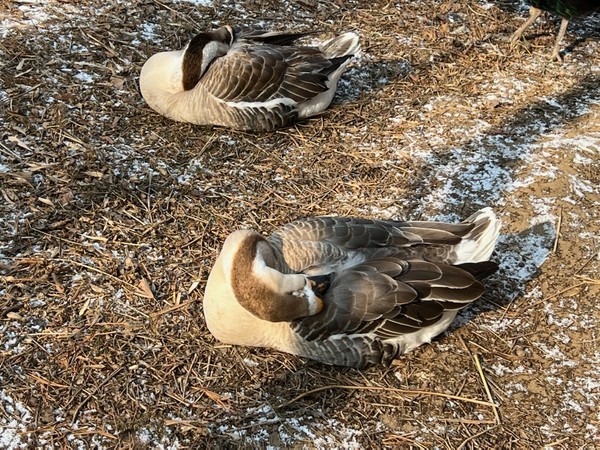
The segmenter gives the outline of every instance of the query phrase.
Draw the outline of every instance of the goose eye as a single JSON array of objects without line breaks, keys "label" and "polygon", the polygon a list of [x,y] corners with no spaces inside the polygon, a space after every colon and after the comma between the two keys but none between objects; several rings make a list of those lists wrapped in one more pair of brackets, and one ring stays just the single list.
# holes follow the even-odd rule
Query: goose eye
[{"label": "goose eye", "polygon": [[326,275],[322,275],[307,277],[309,282],[309,286],[318,297],[323,298],[326,292],[329,288],[331,283],[331,273]]}]

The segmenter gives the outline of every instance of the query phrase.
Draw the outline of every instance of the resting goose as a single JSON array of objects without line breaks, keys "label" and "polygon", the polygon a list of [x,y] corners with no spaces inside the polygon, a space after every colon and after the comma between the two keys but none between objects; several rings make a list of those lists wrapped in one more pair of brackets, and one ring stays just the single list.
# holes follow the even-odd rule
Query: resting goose
[{"label": "resting goose", "polygon": [[358,35],[348,32],[321,44],[318,48],[294,45],[295,40],[309,33],[270,32],[239,27],[225,26],[213,31],[200,33],[191,40],[183,50],[157,53],[143,65],[140,77],[141,92],[148,105],[157,112],[174,120],[203,125],[218,125],[242,130],[265,131],[288,126],[300,119],[316,115],[328,107],[335,93],[338,81],[351,57],[359,51]]},{"label": "resting goose", "polygon": [[236,231],[227,238],[209,276],[204,296],[204,314],[209,331],[220,341],[230,344],[267,347],[313,359],[323,363],[361,368],[373,364],[389,365],[394,358],[428,342],[447,328],[460,310],[480,297],[485,289],[479,280],[496,271],[497,264],[489,261],[499,234],[500,223],[490,208],[484,208],[458,224],[421,221],[408,222],[326,217],[299,220],[286,225],[267,238],[251,230]]}]

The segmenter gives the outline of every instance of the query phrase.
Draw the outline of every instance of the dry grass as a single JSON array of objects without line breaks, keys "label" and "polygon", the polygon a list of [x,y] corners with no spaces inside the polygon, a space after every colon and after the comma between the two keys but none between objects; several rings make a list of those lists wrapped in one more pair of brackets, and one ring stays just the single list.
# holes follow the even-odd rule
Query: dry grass
[{"label": "dry grass", "polygon": [[[487,121],[490,135],[507,136],[516,147],[531,142],[520,129],[539,119],[545,131],[568,125],[574,135],[598,136],[597,122],[581,119],[580,105],[598,105],[599,34],[585,24],[574,24],[566,41],[585,33],[560,66],[547,61],[554,35],[547,34],[520,44],[510,53],[505,39],[523,20],[517,13],[477,2],[318,2],[311,0],[298,2],[248,1],[242,6],[216,0],[211,7],[153,1],[127,6],[117,2],[47,2],[45,19],[35,27],[29,21],[35,14],[25,1],[0,5],[0,17],[20,21],[1,42],[0,109],[0,179],[0,381],[4,394],[0,416],[30,446],[94,446],[140,448],[151,445],[190,447],[246,446],[264,430],[260,444],[285,445],[288,434],[296,446],[426,448],[568,448],[592,446],[587,436],[599,420],[591,414],[598,396],[580,399],[569,381],[587,376],[598,358],[593,349],[597,337],[584,326],[568,330],[569,343],[558,340],[565,327],[547,321],[544,305],[552,305],[557,316],[569,301],[579,304],[578,314],[598,319],[598,208],[598,190],[573,203],[566,200],[569,182],[543,180],[523,190],[502,196],[500,183],[485,195],[465,196],[451,212],[424,208],[423,199],[443,184],[438,171],[455,162],[451,149],[461,145],[468,152],[478,151],[481,141],[465,139],[465,130]],[[519,232],[529,227],[534,211],[523,206],[531,197],[556,199],[562,223],[546,247],[557,249],[533,281],[504,271],[494,279],[482,310],[467,326],[398,360],[391,368],[374,368],[364,372],[328,367],[272,351],[218,345],[205,328],[202,313],[202,293],[210,267],[226,234],[243,226],[266,232],[295,218],[323,214],[411,217],[452,212],[462,217],[485,204],[502,209],[508,235],[497,256],[519,251]],[[275,133],[257,135],[174,123],[155,114],[142,102],[136,82],[143,61],[158,49],[181,47],[195,30],[241,21],[302,30],[318,28],[325,35],[355,28],[361,35],[365,55],[351,70],[333,107],[323,116]],[[485,97],[491,82],[505,78],[528,81],[529,89],[507,94],[508,101]],[[575,167],[567,157],[556,164],[566,173],[600,184],[599,161]],[[539,346],[558,346],[575,366],[557,364]],[[572,429],[542,429],[559,412]],[[506,157],[505,168],[519,174],[523,160]],[[158,43],[143,37],[150,22]],[[535,28],[552,33],[556,29],[548,22]],[[506,376],[492,368],[498,364],[511,369]],[[572,393],[582,412],[565,399]],[[315,422],[310,434],[297,431]],[[561,109],[543,100],[555,97]],[[444,140],[430,138],[434,129]],[[487,325],[507,322],[503,329]]]}]

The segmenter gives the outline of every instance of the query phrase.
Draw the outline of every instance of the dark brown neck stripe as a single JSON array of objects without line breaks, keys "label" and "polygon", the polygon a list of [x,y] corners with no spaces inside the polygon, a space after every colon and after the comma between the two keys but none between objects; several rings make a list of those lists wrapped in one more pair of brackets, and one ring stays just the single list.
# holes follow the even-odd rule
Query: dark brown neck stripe
[{"label": "dark brown neck stripe", "polygon": [[213,31],[198,34],[191,40],[185,52],[183,60],[182,69],[183,74],[182,79],[184,90],[190,90],[194,88],[202,76],[201,72],[203,60],[203,51],[206,45],[214,41],[230,45],[234,36],[224,27]]},{"label": "dark brown neck stripe", "polygon": [[253,266],[257,253],[257,245],[265,239],[259,235],[254,235],[248,237],[235,255],[231,270],[230,277],[232,290],[239,304],[255,316],[271,322],[288,321],[308,315],[308,306],[306,300],[290,295],[281,295],[272,291],[253,273]]},{"label": "dark brown neck stripe", "polygon": [[200,33],[191,40],[185,52],[182,67],[182,81],[184,90],[190,90],[194,88],[200,79],[203,56],[203,48],[211,41],[211,37],[206,33]]}]

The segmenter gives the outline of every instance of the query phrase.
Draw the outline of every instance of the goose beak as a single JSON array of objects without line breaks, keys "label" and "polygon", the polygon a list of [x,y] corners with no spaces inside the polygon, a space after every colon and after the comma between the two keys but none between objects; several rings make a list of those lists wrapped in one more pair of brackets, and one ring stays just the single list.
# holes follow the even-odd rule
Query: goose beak
[{"label": "goose beak", "polygon": [[323,299],[327,290],[330,286],[331,282],[331,274],[325,275],[319,275],[315,276],[307,277],[309,282],[309,286],[318,298]]}]

